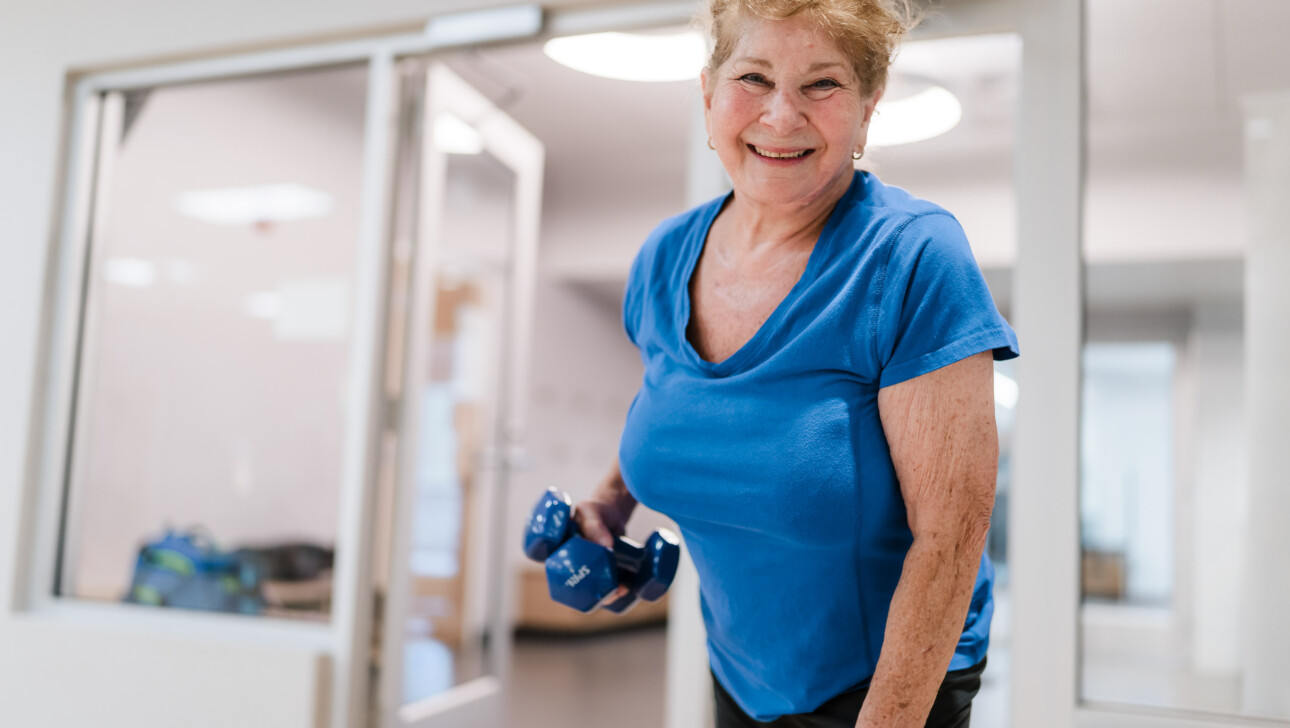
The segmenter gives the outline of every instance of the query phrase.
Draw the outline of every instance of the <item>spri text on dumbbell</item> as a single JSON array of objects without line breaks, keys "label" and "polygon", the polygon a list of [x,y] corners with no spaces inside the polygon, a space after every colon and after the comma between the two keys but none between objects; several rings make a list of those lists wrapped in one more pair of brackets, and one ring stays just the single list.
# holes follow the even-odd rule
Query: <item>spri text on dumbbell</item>
[{"label": "spri text on dumbbell", "polygon": [[567,587],[571,588],[575,587],[584,578],[591,573],[590,567],[582,564],[577,573],[570,577],[565,583]]}]

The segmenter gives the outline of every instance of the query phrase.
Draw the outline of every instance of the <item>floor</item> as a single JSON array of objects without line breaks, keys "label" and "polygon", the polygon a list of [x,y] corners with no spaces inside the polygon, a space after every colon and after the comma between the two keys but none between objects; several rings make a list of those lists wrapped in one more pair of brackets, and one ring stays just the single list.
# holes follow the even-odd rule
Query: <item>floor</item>
[{"label": "floor", "polygon": [[[556,637],[518,636],[514,644],[513,685],[508,706],[507,725],[528,728],[563,728],[602,725],[617,728],[663,728],[666,645],[666,627],[653,627],[591,637]],[[996,612],[994,639],[980,693],[974,702],[972,726],[976,728],[1006,728],[1007,697],[1006,690],[1009,664],[1007,603],[1003,601]]]},{"label": "floor", "polygon": [[616,728],[663,728],[666,643],[666,628],[660,626],[589,637],[549,637],[517,636],[513,649],[513,678],[508,707],[506,725],[527,728],[569,728],[583,726],[612,726]]},{"label": "floor", "polygon": [[1159,707],[1213,714],[1242,714],[1243,704],[1242,686],[1239,671],[1209,672],[1198,670],[1185,637],[1188,623],[1179,624],[1177,615],[1166,607],[1148,607],[1085,602],[1081,610],[1081,695],[1085,700],[1096,703]]},{"label": "floor", "polygon": [[[533,728],[603,725],[619,728],[663,728],[666,645],[666,627],[655,627],[592,637],[570,638],[519,636],[514,645],[514,678],[506,725]],[[1199,676],[1187,669],[1186,662],[1168,649],[1170,642],[1151,636],[1159,632],[1134,608],[1088,608],[1083,611],[1082,676],[1083,698],[1097,702],[1153,706],[1223,714],[1239,712],[1239,681],[1232,677]],[[1006,728],[1009,708],[1008,680],[1010,671],[1011,611],[1007,591],[997,593],[988,666],[973,707],[972,728]],[[1157,641],[1164,647],[1150,648]]]}]

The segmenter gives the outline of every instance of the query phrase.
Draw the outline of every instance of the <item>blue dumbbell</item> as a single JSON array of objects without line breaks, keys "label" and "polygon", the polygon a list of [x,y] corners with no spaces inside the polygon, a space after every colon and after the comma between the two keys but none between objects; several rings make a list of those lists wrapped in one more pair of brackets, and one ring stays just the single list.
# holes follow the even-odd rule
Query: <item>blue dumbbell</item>
[{"label": "blue dumbbell", "polygon": [[528,519],[523,549],[530,559],[545,562],[550,593],[554,600],[584,612],[590,611],[621,584],[629,585],[629,592],[605,608],[617,613],[623,613],[640,598],[651,602],[661,598],[673,580],[679,560],[679,541],[675,535],[664,529],[656,530],[643,545],[625,538],[616,538],[613,552],[574,533],[571,501],[568,495],[550,488],[539,500]]},{"label": "blue dumbbell", "polygon": [[652,602],[662,597],[675,577],[680,553],[679,542],[675,535],[665,529],[658,529],[650,535],[643,546],[625,538],[616,539],[614,553],[622,581],[630,584],[630,592],[605,608],[620,614],[635,604],[637,598]]}]

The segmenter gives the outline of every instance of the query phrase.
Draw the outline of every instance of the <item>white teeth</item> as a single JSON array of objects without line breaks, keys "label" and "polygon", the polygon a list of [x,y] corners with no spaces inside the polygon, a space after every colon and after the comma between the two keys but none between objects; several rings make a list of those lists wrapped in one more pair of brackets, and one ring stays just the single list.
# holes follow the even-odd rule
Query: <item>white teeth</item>
[{"label": "white teeth", "polygon": [[791,153],[783,153],[783,154],[771,152],[758,147],[754,146],[755,151],[760,155],[772,158],[797,158],[805,155],[809,150],[803,150]]}]

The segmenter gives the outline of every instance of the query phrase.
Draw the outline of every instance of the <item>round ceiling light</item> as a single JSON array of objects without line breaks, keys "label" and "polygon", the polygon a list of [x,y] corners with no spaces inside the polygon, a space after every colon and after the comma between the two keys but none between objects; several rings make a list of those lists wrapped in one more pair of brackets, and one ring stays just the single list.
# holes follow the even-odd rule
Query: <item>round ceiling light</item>
[{"label": "round ceiling light", "polygon": [[547,56],[565,66],[589,74],[612,79],[649,82],[696,80],[706,60],[706,45],[700,33],[687,31],[667,34],[635,34],[608,32],[554,38],[546,42],[543,50]]},{"label": "round ceiling light", "polygon": [[[706,61],[707,47],[701,34],[692,31],[664,34],[635,34],[610,32],[561,37],[548,40],[543,50],[548,57],[569,68],[600,77],[622,80],[654,82],[695,80]],[[954,128],[962,118],[961,104],[952,93],[920,76],[904,74],[892,74],[887,93],[878,106],[870,127],[869,142],[878,147],[911,143],[936,137]]]},{"label": "round ceiling light", "polygon": [[943,134],[954,128],[962,118],[962,106],[953,94],[941,86],[927,84],[923,89],[903,97],[885,98],[878,105],[871,121],[868,139],[871,145],[880,147],[911,143],[926,140]]}]

